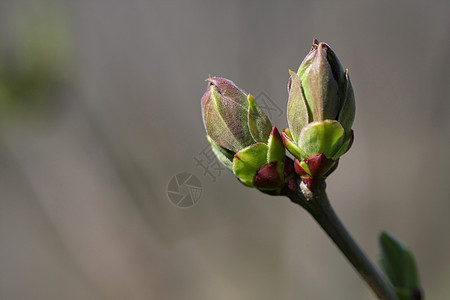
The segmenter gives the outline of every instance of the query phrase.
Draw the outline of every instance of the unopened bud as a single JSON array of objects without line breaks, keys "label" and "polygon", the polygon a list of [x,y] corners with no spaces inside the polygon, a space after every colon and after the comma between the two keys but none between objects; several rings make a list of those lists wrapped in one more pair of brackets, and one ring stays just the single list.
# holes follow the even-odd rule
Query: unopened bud
[{"label": "unopened bud", "polygon": [[[353,141],[353,133],[351,129],[355,114],[355,104],[353,91],[348,74],[348,70],[344,70],[333,50],[326,44],[314,40],[311,50],[301,64],[297,73],[290,71],[290,78],[288,86],[289,95],[288,108],[288,117],[289,129],[285,129],[282,134],[284,145],[296,158],[296,166],[300,166],[305,169],[298,174],[304,178],[326,178],[334,169],[340,156],[348,151]],[[314,161],[315,168],[308,167]]]}]

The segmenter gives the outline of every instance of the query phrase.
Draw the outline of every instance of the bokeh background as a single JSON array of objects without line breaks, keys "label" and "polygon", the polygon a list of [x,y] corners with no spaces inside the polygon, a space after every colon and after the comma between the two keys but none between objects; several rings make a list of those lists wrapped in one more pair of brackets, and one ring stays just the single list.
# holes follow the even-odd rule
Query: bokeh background
[{"label": "bokeh background", "polygon": [[[210,74],[229,78],[254,96],[264,92],[272,106],[281,108],[271,119],[281,130],[287,126],[286,112],[288,69],[295,70],[309,50],[314,36],[330,44],[350,73],[357,100],[357,114],[354,126],[356,139],[352,149],[341,160],[339,169],[328,179],[328,193],[339,215],[373,261],[378,259],[377,235],[386,229],[402,239],[415,253],[427,299],[450,299],[450,190],[449,186],[450,98],[450,1],[438,1],[143,1],[4,0],[0,2],[0,299],[218,299],[376,299],[371,292],[308,214],[285,198],[268,196],[238,184],[231,174],[224,171],[213,179],[196,162],[207,144],[200,111],[200,99],[206,88],[205,78]],[[181,171],[195,175],[202,184],[202,195],[196,206],[180,209],[168,200],[167,190],[170,179]]]}]

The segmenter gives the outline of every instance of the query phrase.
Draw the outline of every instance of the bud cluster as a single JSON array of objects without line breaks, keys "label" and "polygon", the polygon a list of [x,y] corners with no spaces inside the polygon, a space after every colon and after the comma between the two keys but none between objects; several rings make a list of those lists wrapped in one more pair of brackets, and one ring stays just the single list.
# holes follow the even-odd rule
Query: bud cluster
[{"label": "bud cluster", "polygon": [[[240,89],[231,81],[227,79],[214,77],[207,79],[209,86],[202,99],[202,112],[208,140],[214,152],[220,161],[233,172],[242,183],[250,187],[255,187],[268,194],[285,194],[295,190],[295,178],[293,170],[313,190],[316,179],[324,179],[336,169],[340,157],[349,150],[353,141],[353,133],[352,126],[355,114],[355,103],[353,91],[347,70],[343,68],[333,50],[326,44],[314,40],[311,50],[301,64],[297,72],[290,71],[290,78],[288,86],[289,95],[287,113],[289,127],[280,134],[252,97]],[[295,158],[295,162],[285,156],[285,147]]]}]

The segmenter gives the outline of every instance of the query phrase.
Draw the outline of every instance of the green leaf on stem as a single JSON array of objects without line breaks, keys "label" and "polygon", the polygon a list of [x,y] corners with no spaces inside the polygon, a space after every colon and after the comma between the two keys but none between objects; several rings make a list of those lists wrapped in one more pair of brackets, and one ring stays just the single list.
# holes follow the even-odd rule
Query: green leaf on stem
[{"label": "green leaf on stem", "polygon": [[411,300],[422,299],[418,272],[414,258],[411,252],[399,241],[390,234],[386,232],[382,232],[379,237],[379,242],[381,250],[381,255],[380,264],[383,270],[389,279],[392,285],[396,288],[397,294],[400,299]]},{"label": "green leaf on stem", "polygon": [[262,143],[257,143],[247,147],[240,151],[234,156],[233,163],[233,170],[234,174],[238,177],[243,184],[250,187],[254,187],[253,181],[255,176],[257,172],[263,165],[267,164],[267,158],[268,146]]},{"label": "green leaf on stem", "polygon": [[306,153],[308,157],[318,154],[324,154],[328,158],[334,158],[334,154],[338,152],[343,143],[344,130],[338,122],[334,120],[327,120],[320,122],[312,122],[302,129],[300,136],[298,145],[302,152]]}]

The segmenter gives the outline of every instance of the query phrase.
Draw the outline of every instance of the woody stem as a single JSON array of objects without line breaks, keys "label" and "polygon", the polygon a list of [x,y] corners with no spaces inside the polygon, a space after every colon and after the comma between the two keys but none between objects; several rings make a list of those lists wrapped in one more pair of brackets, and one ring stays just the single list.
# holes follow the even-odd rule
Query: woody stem
[{"label": "woody stem", "polygon": [[299,179],[299,187],[296,193],[289,197],[292,201],[306,209],[322,228],[346,257],[360,275],[372,289],[379,299],[388,300],[398,300],[392,287],[378,271],[352,237],[346,229],[336,214],[331,205],[325,191],[326,186],[324,180],[315,183],[313,192]]}]

